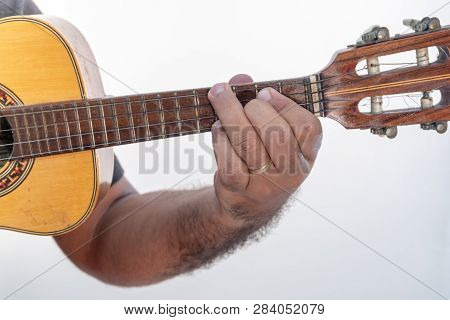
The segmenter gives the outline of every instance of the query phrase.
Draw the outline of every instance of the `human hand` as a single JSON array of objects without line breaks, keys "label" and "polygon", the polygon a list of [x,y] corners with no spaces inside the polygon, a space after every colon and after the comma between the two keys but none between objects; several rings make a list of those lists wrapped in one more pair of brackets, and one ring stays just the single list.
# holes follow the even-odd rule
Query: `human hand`
[{"label": "human hand", "polygon": [[[237,218],[254,220],[259,219],[265,220],[275,214],[307,177],[315,161],[322,139],[322,131],[320,122],[313,114],[298,105],[292,100],[271,88],[261,90],[255,99],[242,106],[227,83],[213,85],[208,96],[219,119],[212,128],[214,150],[218,167],[214,183],[216,195],[223,211]],[[238,75],[229,82],[235,84],[253,81],[248,75]]]}]

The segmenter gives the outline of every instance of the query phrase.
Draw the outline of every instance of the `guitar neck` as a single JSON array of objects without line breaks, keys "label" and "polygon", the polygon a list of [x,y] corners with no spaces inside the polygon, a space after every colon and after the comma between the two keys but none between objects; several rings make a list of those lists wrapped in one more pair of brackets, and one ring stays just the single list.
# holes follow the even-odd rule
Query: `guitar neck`
[{"label": "guitar neck", "polygon": [[[210,130],[217,117],[207,97],[209,88],[116,97],[84,100],[18,107],[12,107],[1,110],[3,117],[7,119],[14,136],[12,159],[35,157],[108,147],[185,135],[206,132]],[[242,105],[255,98],[258,91],[264,88],[271,87],[292,99],[302,107],[319,116],[323,116],[323,99],[320,75],[284,80],[255,83],[231,86]]]}]

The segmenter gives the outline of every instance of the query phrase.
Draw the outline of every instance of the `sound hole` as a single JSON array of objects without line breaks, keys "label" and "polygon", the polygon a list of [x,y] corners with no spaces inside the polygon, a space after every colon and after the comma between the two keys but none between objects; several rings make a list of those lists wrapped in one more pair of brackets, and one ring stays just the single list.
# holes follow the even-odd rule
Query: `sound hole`
[{"label": "sound hole", "polygon": [[0,167],[3,167],[9,160],[12,154],[13,150],[13,144],[14,140],[12,131],[9,122],[3,117],[4,118],[0,118]]}]

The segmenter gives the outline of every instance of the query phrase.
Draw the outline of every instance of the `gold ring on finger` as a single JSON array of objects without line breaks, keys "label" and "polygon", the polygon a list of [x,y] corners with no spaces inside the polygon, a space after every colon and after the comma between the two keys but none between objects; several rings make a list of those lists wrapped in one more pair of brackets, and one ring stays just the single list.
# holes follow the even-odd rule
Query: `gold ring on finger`
[{"label": "gold ring on finger", "polygon": [[266,161],[261,167],[253,170],[249,169],[249,173],[253,175],[257,174],[261,174],[267,171],[273,164],[271,160]]}]

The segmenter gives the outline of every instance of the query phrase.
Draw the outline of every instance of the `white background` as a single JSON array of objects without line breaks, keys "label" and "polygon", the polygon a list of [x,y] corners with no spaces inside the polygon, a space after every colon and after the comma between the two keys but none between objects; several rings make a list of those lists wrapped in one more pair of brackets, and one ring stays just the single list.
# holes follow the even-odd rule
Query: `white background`
[{"label": "white background", "polygon": [[[354,42],[361,32],[373,23],[388,26],[392,34],[405,31],[402,18],[421,18],[441,6],[443,1],[218,1],[72,1],[36,0],[46,14],[61,16],[75,24],[87,38],[101,67],[128,85],[130,89],[106,74],[102,74],[107,94],[117,95],[137,92],[146,92],[207,86],[226,80],[236,73],[249,73],[257,80],[270,80],[301,76],[317,72],[327,64],[334,51]],[[446,296],[450,295],[449,185],[450,179],[448,146],[450,133],[440,136],[435,133],[421,131],[417,126],[400,129],[398,138],[393,141],[372,136],[368,131],[347,131],[331,120],[323,120],[324,142],[315,168],[297,196],[301,200],[411,274]],[[11,298],[58,299],[209,299],[436,299],[440,296],[295,200],[280,221],[263,239],[223,259],[207,270],[200,270],[157,285],[141,288],[118,288],[101,283],[78,270],[68,261],[64,261],[19,290]],[[37,276],[64,257],[52,239],[0,231],[0,297],[4,297]],[[115,149],[129,180],[142,192],[169,187],[187,175],[175,173],[175,157],[162,157],[156,174],[139,174],[139,163],[149,169],[155,164],[149,155],[139,158],[139,146],[125,146]],[[194,148],[195,154],[211,164],[211,154],[196,146],[201,138],[209,144],[209,133],[199,138],[184,137],[157,144],[159,154],[178,148]],[[211,183],[212,174],[196,174],[181,185],[190,188],[197,185]],[[450,4],[437,14],[445,25],[450,19]],[[164,171],[161,160],[167,165]]]}]

